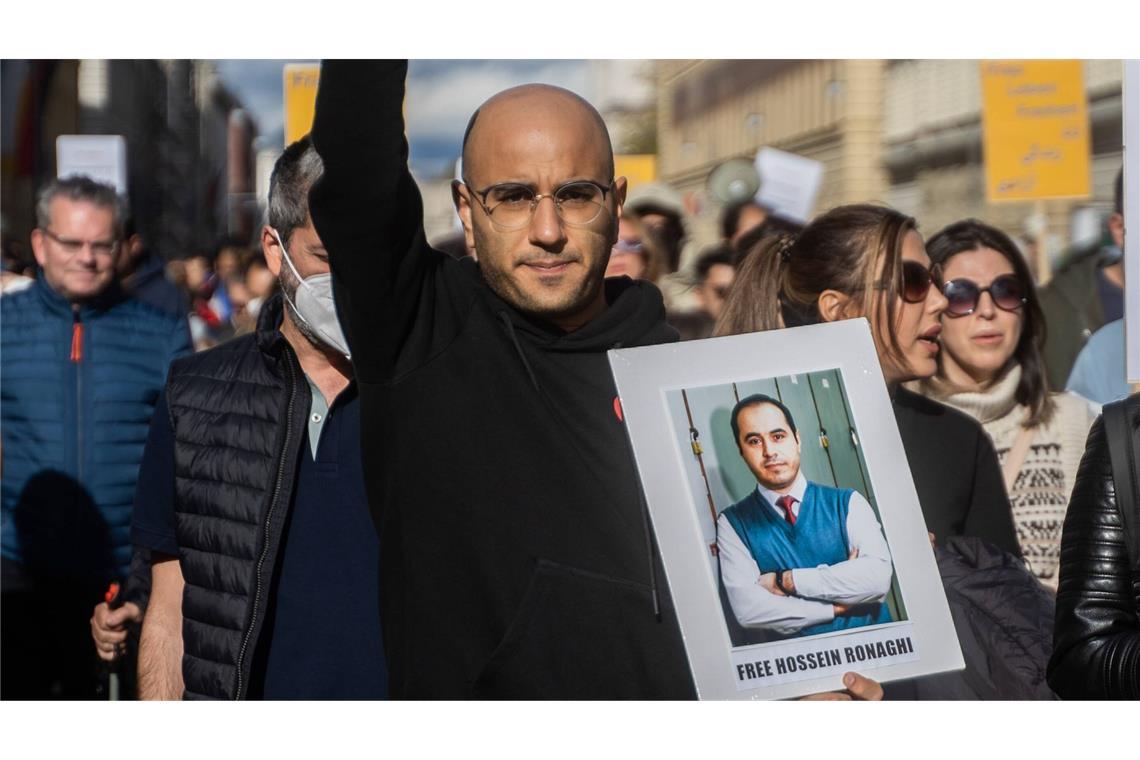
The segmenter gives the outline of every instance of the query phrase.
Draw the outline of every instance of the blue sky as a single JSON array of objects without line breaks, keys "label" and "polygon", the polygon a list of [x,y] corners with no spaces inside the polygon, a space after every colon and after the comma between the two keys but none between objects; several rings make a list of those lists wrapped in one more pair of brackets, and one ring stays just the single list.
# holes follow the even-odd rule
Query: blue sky
[{"label": "blue sky", "polygon": [[[591,98],[588,62],[579,60],[414,60],[410,63],[407,108],[408,128],[413,168],[424,177],[452,171],[458,153],[463,130],[470,115],[486,98],[504,88],[529,82],[544,82],[568,88]],[[256,120],[264,145],[280,146],[283,140],[282,68],[285,63],[304,61],[262,60],[218,60],[218,73],[229,89],[237,95]]]}]

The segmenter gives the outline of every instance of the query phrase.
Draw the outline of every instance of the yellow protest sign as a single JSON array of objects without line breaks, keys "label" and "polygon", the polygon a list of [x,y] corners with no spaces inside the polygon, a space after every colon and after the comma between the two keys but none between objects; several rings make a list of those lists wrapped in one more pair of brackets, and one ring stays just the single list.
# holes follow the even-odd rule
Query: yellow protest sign
[{"label": "yellow protest sign", "polygon": [[626,154],[624,155],[615,155],[615,177],[626,177],[628,182],[628,188],[631,189],[637,185],[656,180],[656,154]]},{"label": "yellow protest sign", "polygon": [[320,69],[319,64],[287,64],[284,68],[284,101],[285,145],[287,146],[307,134],[311,129],[315,112],[315,107]]},{"label": "yellow protest sign", "polygon": [[1090,194],[1090,144],[1087,102],[1081,61],[1064,60],[1034,60],[1030,61],[982,61],[981,66],[983,113],[983,142],[987,201],[1018,201],[1086,197]]}]

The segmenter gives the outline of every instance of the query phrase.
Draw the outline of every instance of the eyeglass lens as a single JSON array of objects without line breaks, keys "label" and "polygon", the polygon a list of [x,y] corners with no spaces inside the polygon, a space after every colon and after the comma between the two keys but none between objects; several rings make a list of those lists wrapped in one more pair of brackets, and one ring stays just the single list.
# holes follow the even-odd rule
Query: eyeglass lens
[{"label": "eyeglass lens", "polygon": [[[541,199],[532,189],[524,185],[505,184],[495,186],[487,191],[486,201],[492,220],[505,229],[525,226],[529,221],[536,206],[536,198]],[[603,206],[604,191],[598,186],[589,182],[576,182],[559,187],[552,195],[560,218],[569,224],[582,225],[592,222],[599,214]]]},{"label": "eyeglass lens", "polygon": [[919,263],[905,260],[902,267],[903,283],[902,296],[905,301],[911,303],[918,303],[924,301],[934,278],[934,274],[928,269]]},{"label": "eyeglass lens", "polygon": [[[44,231],[48,237],[54,241],[69,255],[74,255],[78,253],[87,245],[84,241],[60,237],[53,232],[45,229]],[[98,241],[90,243],[91,250],[94,255],[108,256],[112,254],[116,245],[116,241]]]},{"label": "eyeglass lens", "polygon": [[1004,275],[997,278],[986,288],[981,288],[969,279],[957,279],[945,284],[944,293],[949,303],[946,312],[956,316],[964,316],[972,313],[977,309],[982,293],[988,292],[998,308],[1008,311],[1015,311],[1025,303],[1024,291],[1015,275]]}]

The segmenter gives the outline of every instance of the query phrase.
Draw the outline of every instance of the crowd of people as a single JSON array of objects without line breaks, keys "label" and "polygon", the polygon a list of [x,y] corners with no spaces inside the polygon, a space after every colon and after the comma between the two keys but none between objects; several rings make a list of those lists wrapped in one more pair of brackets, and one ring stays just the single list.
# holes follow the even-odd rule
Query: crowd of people
[{"label": "crowd of people", "polygon": [[[862,318],[869,322],[903,446],[963,648],[966,672],[881,686],[867,673],[849,673],[828,699],[1140,697],[1140,606],[1129,575],[1140,550],[1135,473],[1140,411],[1123,376],[1123,179],[1101,244],[1074,253],[1040,289],[1016,242],[985,221],[961,220],[927,236],[917,220],[881,204],[840,205],[801,225],[749,199],[724,208],[721,240],[681,267],[689,226],[679,195],[657,182],[626,190],[599,113],[568,90],[531,84],[495,95],[473,114],[463,140],[463,177],[452,186],[464,234],[456,256],[439,252],[424,239],[422,201],[408,168],[402,109],[406,63],[332,61],[324,64],[312,134],[288,147],[273,169],[266,220],[253,247],[234,241],[168,265],[144,245],[114,189],[81,176],[52,180],[39,193],[31,244],[36,271],[20,272],[6,244],[2,322],[3,698],[95,698],[110,667],[143,699],[691,698],[695,689],[606,358],[608,350]],[[759,484],[756,493],[721,513],[719,541],[727,558],[765,504],[793,524],[838,494],[794,475],[775,479],[740,448]],[[746,561],[730,568],[732,604],[761,617],[801,576],[749,582]],[[871,548],[883,539],[867,503],[854,500],[875,589],[890,583]],[[850,598],[813,606],[789,631],[836,629]],[[797,434],[789,409],[765,395],[741,400],[740,417],[764,415]],[[358,119],[363,96],[373,118]]]}]

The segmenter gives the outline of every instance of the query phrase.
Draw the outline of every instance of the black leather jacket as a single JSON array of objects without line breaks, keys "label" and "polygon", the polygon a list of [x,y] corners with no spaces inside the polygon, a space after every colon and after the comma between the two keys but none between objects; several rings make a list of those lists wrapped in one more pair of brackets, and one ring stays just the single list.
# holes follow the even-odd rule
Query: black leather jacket
[{"label": "black leather jacket", "polygon": [[[1060,697],[1068,699],[1140,699],[1140,564],[1135,557],[1130,560],[1121,516],[1117,503],[1103,418],[1097,420],[1091,429],[1064,524],[1054,638],[1054,650],[1048,669],[1048,683]],[[1129,400],[1127,414],[1135,451],[1140,451],[1140,399]]]}]

